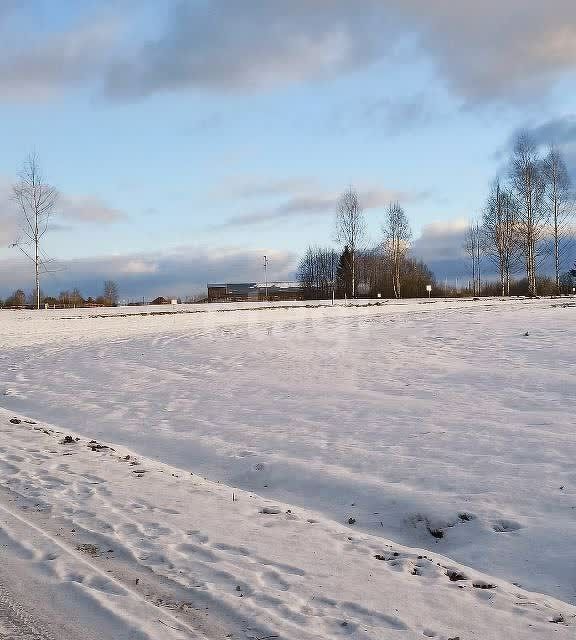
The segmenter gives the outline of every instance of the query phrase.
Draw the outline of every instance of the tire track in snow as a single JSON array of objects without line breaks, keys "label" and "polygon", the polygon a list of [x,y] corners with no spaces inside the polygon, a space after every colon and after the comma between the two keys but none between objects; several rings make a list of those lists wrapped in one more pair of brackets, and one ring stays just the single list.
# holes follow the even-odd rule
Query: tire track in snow
[{"label": "tire track in snow", "polygon": [[[101,579],[104,584],[109,584],[116,588],[116,593],[111,592],[112,596],[120,594],[129,597],[136,606],[129,607],[142,615],[145,611],[149,611],[148,620],[157,620],[163,627],[162,638],[171,639],[203,640],[203,636],[166,610],[159,612],[157,608],[141,595],[119,580],[102,570],[79,552],[73,550],[52,535],[37,526],[29,520],[0,503],[0,512],[9,522],[11,518],[31,533],[31,537],[38,536],[60,550],[62,554],[74,560],[77,566],[84,567]],[[3,632],[2,625],[4,618],[8,629],[16,623],[22,624],[22,629],[27,633],[32,633],[37,635],[21,635],[22,639],[29,637],[39,640],[53,640],[50,636],[38,634],[38,626],[20,605],[16,603],[0,585],[0,640]],[[124,603],[122,612],[128,610],[127,603]],[[13,635],[7,635],[5,640],[12,639]],[[14,640],[20,640],[20,636],[15,636]],[[57,640],[66,640],[60,636]],[[170,630],[177,632],[170,634]],[[102,591],[98,590],[100,596]]]},{"label": "tire track in snow", "polygon": [[0,640],[57,640],[54,636],[50,635],[34,617],[0,584]]}]

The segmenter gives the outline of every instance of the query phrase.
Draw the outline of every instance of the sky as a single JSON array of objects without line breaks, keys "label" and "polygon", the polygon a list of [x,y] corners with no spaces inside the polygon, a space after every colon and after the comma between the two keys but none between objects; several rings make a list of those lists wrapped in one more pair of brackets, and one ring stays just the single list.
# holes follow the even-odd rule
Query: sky
[{"label": "sky", "polygon": [[104,279],[117,280],[122,298],[196,294],[209,282],[262,280],[263,256],[268,255],[270,279],[292,279],[299,257],[309,244],[335,245],[334,220],[337,196],[351,185],[360,192],[367,220],[366,246],[378,243],[387,203],[396,199],[404,206],[413,227],[412,253],[428,262],[439,280],[466,278],[467,268],[461,245],[466,222],[480,212],[494,176],[505,169],[506,153],[516,131],[527,128],[541,144],[556,143],[565,154],[572,173],[576,171],[576,2],[565,0],[454,1],[435,0],[86,0],[1,0],[0,13],[0,297],[18,287],[33,288],[32,267],[11,244],[19,237],[19,219],[9,194],[27,154],[37,152],[46,181],[58,188],[61,197],[43,248],[54,261],[41,286],[48,294],[78,286],[85,295],[100,293]]}]

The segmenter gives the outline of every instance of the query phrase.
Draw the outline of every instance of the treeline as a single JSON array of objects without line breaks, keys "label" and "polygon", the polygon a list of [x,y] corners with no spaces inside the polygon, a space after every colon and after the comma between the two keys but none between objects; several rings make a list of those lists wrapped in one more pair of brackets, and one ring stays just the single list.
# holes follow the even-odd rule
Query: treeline
[{"label": "treeline", "polygon": [[381,239],[372,247],[366,249],[364,214],[358,193],[350,187],[338,200],[336,211],[336,238],[341,246],[339,251],[329,247],[310,246],[298,264],[297,277],[307,298],[378,296],[392,298],[425,296],[429,284],[433,295],[555,295],[572,293],[576,268],[566,271],[569,255],[573,250],[575,234],[574,222],[575,196],[565,160],[558,148],[551,144],[544,150],[527,132],[516,135],[505,169],[494,180],[480,216],[471,221],[466,231],[463,248],[468,259],[471,277],[468,285],[461,289],[438,286],[429,267],[409,254],[412,232],[405,212],[398,202],[390,203],[382,227]]},{"label": "treeline", "polygon": [[397,298],[404,297],[419,297],[427,295],[427,286],[435,287],[434,275],[425,263],[409,255],[409,245],[412,234],[410,224],[404,209],[398,202],[390,203],[382,227],[382,239],[373,247],[365,248],[365,227],[364,214],[358,193],[350,187],[340,198],[337,204],[336,223],[336,236],[343,247],[340,253],[332,248],[309,247],[298,265],[297,277],[306,299],[313,299],[371,297]]},{"label": "treeline", "polygon": [[[352,298],[360,296],[375,298],[380,296],[384,298],[419,297],[427,295],[426,286],[431,285],[436,289],[434,275],[425,263],[406,255],[402,256],[398,264],[400,271],[396,271],[388,255],[380,248],[356,250],[354,276],[352,268],[352,257],[350,249],[346,246],[341,254],[332,249],[319,247],[309,247],[301,261],[296,275],[306,299],[330,299],[334,293],[336,299]],[[353,276],[357,282],[353,292]]]},{"label": "treeline", "polygon": [[[104,282],[102,294],[95,297],[89,296],[86,299],[77,288],[71,290],[61,291],[57,297],[46,295],[40,290],[39,297],[41,305],[47,305],[50,307],[67,308],[87,306],[116,306],[118,303],[118,286],[114,281],[109,280]],[[6,308],[32,308],[37,307],[37,294],[36,289],[27,295],[22,289],[18,289],[3,301],[0,300],[0,306]]]},{"label": "treeline", "polygon": [[[486,288],[500,295],[511,295],[516,291],[530,295],[572,293],[572,272],[562,270],[574,239],[573,217],[575,200],[569,173],[561,152],[553,145],[549,145],[544,154],[528,133],[522,132],[516,138],[505,170],[495,178],[480,217],[470,223],[466,233],[464,248],[469,260],[473,294],[480,295]],[[486,262],[498,273],[498,287],[482,284],[481,276]],[[551,279],[546,273],[551,261],[553,274]],[[524,276],[520,281],[515,281],[515,275],[523,272]]]}]

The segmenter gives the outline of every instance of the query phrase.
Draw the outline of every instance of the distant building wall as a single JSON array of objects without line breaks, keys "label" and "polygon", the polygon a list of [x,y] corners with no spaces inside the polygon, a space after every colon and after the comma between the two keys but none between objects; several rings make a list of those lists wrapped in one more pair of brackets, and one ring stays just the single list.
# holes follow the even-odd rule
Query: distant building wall
[{"label": "distant building wall", "polygon": [[302,289],[298,283],[286,282],[270,282],[267,287],[265,283],[241,283],[207,284],[208,294],[208,302],[229,302],[252,301],[283,301],[299,300],[303,299]]}]

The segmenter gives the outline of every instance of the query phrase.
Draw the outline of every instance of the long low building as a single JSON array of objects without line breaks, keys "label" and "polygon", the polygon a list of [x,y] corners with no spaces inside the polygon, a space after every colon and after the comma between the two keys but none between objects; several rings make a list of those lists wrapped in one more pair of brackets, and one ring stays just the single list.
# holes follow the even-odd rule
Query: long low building
[{"label": "long low building", "polygon": [[270,301],[286,301],[299,300],[303,299],[302,289],[299,283],[295,282],[269,282],[268,284],[264,283],[241,283],[207,284],[208,294],[208,302]]}]

